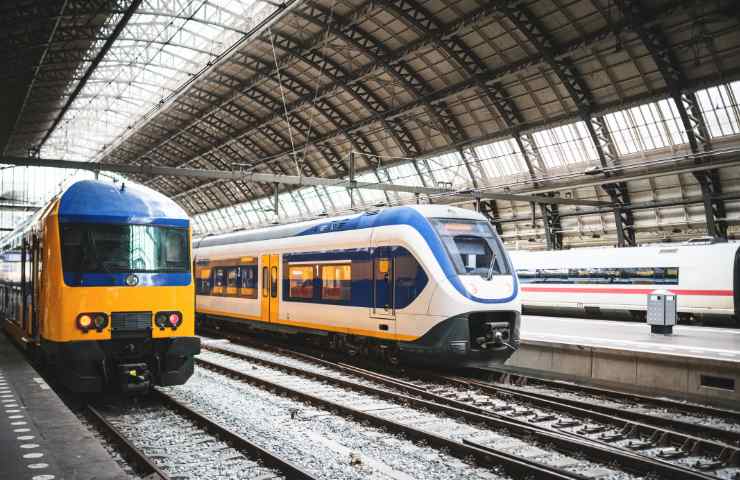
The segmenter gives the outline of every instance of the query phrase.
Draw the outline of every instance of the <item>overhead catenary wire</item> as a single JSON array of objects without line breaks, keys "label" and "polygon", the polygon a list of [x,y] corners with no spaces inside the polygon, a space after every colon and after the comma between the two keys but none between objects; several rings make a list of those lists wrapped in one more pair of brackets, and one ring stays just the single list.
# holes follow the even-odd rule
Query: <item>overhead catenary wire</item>
[{"label": "overhead catenary wire", "polygon": [[271,28],[268,28],[267,30],[271,45],[279,88],[285,116],[285,120],[287,124],[293,159],[295,164],[297,176],[303,176],[299,166],[290,120],[286,99],[282,82],[278,60]]},{"label": "overhead catenary wire", "polygon": [[329,19],[326,26],[323,43],[321,49],[322,62],[318,76],[316,80],[316,85],[312,105],[311,114],[309,117],[307,135],[305,141],[305,147],[303,152],[302,163],[305,162],[309,150],[312,145],[310,141],[311,134],[316,111],[315,105],[319,95],[321,85],[321,81],[323,78],[325,67],[328,61],[328,57],[326,54],[326,48],[328,44],[331,21],[333,21],[335,6],[336,8],[336,0],[331,4]]}]

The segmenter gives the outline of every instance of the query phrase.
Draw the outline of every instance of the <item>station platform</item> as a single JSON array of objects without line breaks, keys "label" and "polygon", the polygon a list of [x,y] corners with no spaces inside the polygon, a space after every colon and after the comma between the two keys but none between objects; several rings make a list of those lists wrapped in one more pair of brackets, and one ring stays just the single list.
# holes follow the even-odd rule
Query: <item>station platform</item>
[{"label": "station platform", "polygon": [[46,383],[6,335],[0,329],[0,421],[0,479],[29,480],[80,479],[113,480],[129,478],[95,438]]},{"label": "station platform", "polygon": [[532,375],[545,375],[549,377],[652,395],[662,395],[721,406],[737,406],[740,402],[740,329],[684,326],[675,326],[673,335],[651,334],[649,324],[605,320],[523,315],[521,331],[522,346],[506,364],[507,368]]}]

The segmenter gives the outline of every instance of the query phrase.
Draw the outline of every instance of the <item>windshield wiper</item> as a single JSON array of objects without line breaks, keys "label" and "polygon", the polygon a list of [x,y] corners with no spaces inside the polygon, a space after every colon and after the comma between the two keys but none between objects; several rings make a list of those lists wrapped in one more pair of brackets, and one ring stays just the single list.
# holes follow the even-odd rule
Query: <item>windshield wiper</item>
[{"label": "windshield wiper", "polygon": [[493,275],[496,262],[496,257],[495,253],[492,252],[491,261],[488,271],[486,279],[488,281],[490,281]]}]

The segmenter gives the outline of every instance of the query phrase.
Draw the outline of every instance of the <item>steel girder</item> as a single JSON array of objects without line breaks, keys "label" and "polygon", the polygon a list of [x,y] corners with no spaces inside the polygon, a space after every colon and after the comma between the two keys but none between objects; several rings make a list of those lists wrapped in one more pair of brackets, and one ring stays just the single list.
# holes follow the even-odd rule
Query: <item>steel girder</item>
[{"label": "steel girder", "polygon": [[[352,128],[344,131],[351,133],[378,121],[390,120],[396,118],[421,106],[429,101],[436,102],[476,85],[478,79],[469,79],[436,92],[424,101],[419,100],[410,102],[403,106],[387,110],[355,123]],[[317,98],[353,82],[358,82],[358,78],[385,67],[389,63],[405,56],[405,52],[396,52],[388,58],[382,58],[377,62],[373,62],[355,72],[350,79],[341,78],[337,81],[328,84],[317,90]],[[494,79],[498,76],[522,70],[543,61],[543,54],[537,53],[529,58],[481,76],[480,79],[485,81]],[[590,42],[607,38],[614,33],[608,28],[590,34],[583,38],[569,43],[557,55],[582,48]],[[289,109],[294,109],[313,100],[314,96],[312,95],[307,98],[302,98],[290,104]],[[327,141],[342,133],[335,130],[316,139],[315,143]],[[249,84],[255,83],[263,78],[261,76],[251,77]],[[276,109],[272,117],[277,118],[281,115],[282,109]],[[430,38],[446,32],[432,32],[429,36]],[[657,17],[655,12],[651,12],[648,19]],[[453,26],[457,28],[459,22],[449,25],[445,29]],[[271,117],[266,117],[262,121],[270,121]],[[426,37],[425,42],[431,41]],[[246,129],[245,134],[250,132]]]},{"label": "steel girder", "polygon": [[[563,241],[561,219],[558,205],[554,204],[540,204],[540,210],[543,218],[545,241],[546,239],[546,246],[548,250],[560,250],[563,246]],[[533,207],[533,214],[534,212],[534,205]]]},{"label": "steel girder", "polygon": [[[650,54],[660,73],[678,110],[692,153],[697,154],[713,151],[710,135],[695,95],[689,88],[688,80],[659,27],[645,27],[642,18],[645,10],[639,0],[617,0],[617,4],[628,25],[638,36]],[[705,199],[705,213],[707,232],[711,237],[723,239],[727,237],[727,227],[725,203],[721,200],[722,190],[719,175],[716,171],[696,173],[695,178],[699,184]]]},{"label": "steel girder", "polygon": [[631,203],[626,182],[618,182],[620,183],[606,184],[601,186],[609,195],[615,207],[613,214],[616,227],[618,246],[622,247],[633,246],[637,246],[634,217],[631,206]]},{"label": "steel girder", "polygon": [[[387,65],[394,61],[402,59],[405,55],[434,41],[438,35],[448,35],[467,25],[479,22],[485,15],[489,15],[495,10],[488,7],[473,12],[457,22],[447,25],[443,31],[437,32],[431,32],[402,52],[396,51],[391,55],[380,57],[369,65],[360,69],[350,78],[343,77],[335,78],[335,81],[317,90],[315,94],[305,96],[290,104],[289,110],[293,110],[302,105],[313,103],[314,98],[320,98],[331,93],[340,88],[350,87],[357,88],[360,97],[373,113],[373,120],[387,111],[384,106],[371,96],[362,85],[354,87],[360,78],[374,72],[385,69]],[[240,90],[248,88],[269,77],[272,73],[272,69],[263,69],[244,83]],[[315,49],[321,46],[321,35],[316,35],[312,42],[304,43],[304,49]],[[282,57],[280,61],[284,66],[288,62],[301,60],[300,55],[289,54]],[[408,148],[414,147],[418,150],[414,143],[410,141],[410,135],[406,135],[406,139],[399,143]],[[366,7],[367,11],[357,11],[354,17],[358,17],[375,8],[371,1]],[[277,108],[272,117],[263,119],[265,121],[269,121],[280,116],[283,110]],[[391,126],[391,131],[397,131],[402,126]]]},{"label": "steel girder", "polygon": [[39,143],[39,148],[43,147],[46,142],[71,105],[80,93],[95,70],[112,46],[134,13],[141,3],[142,0],[132,0],[125,12],[119,20],[116,25],[108,36],[105,42],[97,53],[81,78],[54,119],[51,126]]},{"label": "steel girder", "polygon": [[[579,117],[584,123],[597,153],[599,162],[602,168],[614,166],[619,163],[618,154],[610,135],[604,117],[594,114],[598,107],[587,84],[569,58],[565,57],[558,58],[556,52],[562,50],[553,37],[547,34],[537,18],[523,4],[515,8],[507,8],[507,15],[517,27],[538,50],[544,54],[544,59],[562,83],[573,101]],[[614,216],[617,229],[619,246],[635,245],[633,222],[633,216],[629,210],[629,193],[625,182],[617,187],[613,185],[601,186],[607,192],[615,205]],[[559,228],[559,215],[557,211],[546,211],[542,205],[545,222],[548,248],[561,248],[563,239],[552,235],[554,225],[548,220],[553,217]],[[531,140],[523,142],[517,137],[517,142],[522,150],[527,164],[531,170],[531,155],[527,152],[534,151],[534,145]]]},{"label": "steel girder", "polygon": [[[325,99],[321,101],[315,104],[320,111],[330,120],[336,124],[341,123],[337,128],[344,128],[350,121]],[[383,108],[381,101],[370,92],[354,92],[354,97],[367,106],[375,105],[379,109]],[[286,82],[289,88],[301,93],[305,96],[309,96],[313,94],[307,87],[291,76],[287,75]],[[348,135],[346,136],[364,153],[376,154],[373,149],[368,147],[369,143],[361,135],[358,140]],[[341,158],[337,153],[327,158],[327,162],[339,173],[347,172],[341,162]],[[295,41],[281,36],[276,44],[285,50],[295,46]],[[321,61],[318,57],[314,58],[300,57],[307,63],[311,63],[315,68],[319,68],[316,61]],[[219,106],[211,112],[218,111],[220,106],[229,103],[221,99],[212,102]],[[411,137],[405,129],[401,128],[401,133],[406,136]],[[253,96],[252,89],[242,89],[242,92],[250,92]],[[208,114],[191,123],[197,123],[202,118],[208,118]],[[252,124],[266,123],[257,120]],[[332,68],[339,69],[339,65],[334,64]],[[271,66],[262,70],[271,70]],[[326,152],[322,147],[318,151]],[[178,135],[179,130],[172,135]],[[265,97],[262,93],[256,94]],[[259,59],[257,62],[264,63]],[[265,104],[269,110],[269,105]],[[283,109],[278,109],[281,113]],[[414,148],[419,149],[413,144]],[[261,98],[257,96],[252,98]]]},{"label": "steel girder", "polygon": [[480,213],[484,215],[494,227],[499,236],[503,234],[503,229],[497,203],[492,200],[479,200],[478,204]]}]

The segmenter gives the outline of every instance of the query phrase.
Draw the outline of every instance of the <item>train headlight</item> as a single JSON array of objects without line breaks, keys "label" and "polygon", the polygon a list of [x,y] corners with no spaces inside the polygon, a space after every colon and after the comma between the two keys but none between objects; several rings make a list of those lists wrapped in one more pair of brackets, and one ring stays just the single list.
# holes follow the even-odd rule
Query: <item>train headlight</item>
[{"label": "train headlight", "polygon": [[77,327],[85,333],[93,329],[100,332],[108,325],[108,315],[100,312],[93,313],[82,313],[78,315],[76,323],[77,323]]},{"label": "train headlight", "polygon": [[162,330],[168,327],[173,329],[177,329],[182,323],[182,313],[175,311],[164,311],[162,312],[158,312],[155,316],[155,324]]},{"label": "train headlight", "polygon": [[77,317],[77,325],[79,329],[86,333],[92,326],[93,322],[92,317],[88,314],[82,314]]}]

